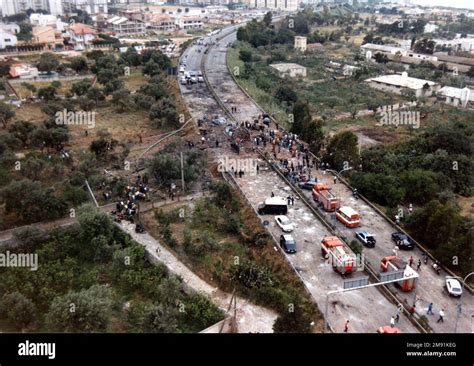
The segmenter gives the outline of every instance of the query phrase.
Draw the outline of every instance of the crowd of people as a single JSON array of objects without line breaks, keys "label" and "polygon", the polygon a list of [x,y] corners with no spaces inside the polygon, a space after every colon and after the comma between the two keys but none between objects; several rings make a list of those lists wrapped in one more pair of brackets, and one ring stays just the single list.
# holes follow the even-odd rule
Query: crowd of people
[{"label": "crowd of people", "polygon": [[144,179],[139,175],[135,184],[131,186],[127,186],[125,190],[125,195],[124,199],[117,202],[115,208],[112,212],[113,217],[116,222],[120,222],[123,220],[127,220],[134,224],[138,210],[139,201],[144,201],[148,199],[149,193],[149,187],[148,189],[146,178]]}]

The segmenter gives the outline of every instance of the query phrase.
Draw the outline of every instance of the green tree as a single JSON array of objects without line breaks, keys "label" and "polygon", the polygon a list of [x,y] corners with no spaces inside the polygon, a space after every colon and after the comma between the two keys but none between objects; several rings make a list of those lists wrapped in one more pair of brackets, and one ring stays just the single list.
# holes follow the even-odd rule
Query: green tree
[{"label": "green tree", "polygon": [[354,168],[358,167],[360,161],[358,143],[358,137],[351,131],[342,131],[334,136],[329,143],[325,154],[323,157],[323,161],[329,164],[332,169],[339,170],[345,169],[350,167]]},{"label": "green tree", "polygon": [[84,79],[77,82],[73,83],[71,88],[71,92],[78,96],[86,95],[88,91],[91,87],[91,83],[90,80]]},{"label": "green tree", "polygon": [[324,141],[323,122],[314,120],[309,123],[303,132],[304,139],[308,142],[310,150],[315,154],[319,153]]},{"label": "green tree", "polygon": [[311,121],[311,115],[308,102],[298,101],[293,105],[293,123],[291,126],[291,131],[296,134],[300,135],[309,124]]},{"label": "green tree", "polygon": [[117,107],[119,112],[122,113],[127,110],[131,108],[132,104],[132,100],[130,96],[130,92],[126,89],[119,89],[112,94],[112,103]]},{"label": "green tree", "polygon": [[198,332],[218,322],[223,319],[223,314],[209,298],[200,294],[194,294],[184,304],[185,323],[190,327],[189,331],[193,332]]},{"label": "green tree", "polygon": [[167,307],[160,304],[138,304],[133,306],[129,312],[128,321],[134,331],[149,333],[172,333],[178,331],[178,311],[176,307]]},{"label": "green tree", "polygon": [[38,96],[39,98],[44,100],[47,101],[55,100],[56,98],[56,94],[57,90],[55,87],[51,86],[45,86],[47,87],[40,88],[38,91]]},{"label": "green tree", "polygon": [[17,35],[17,39],[20,41],[29,41],[33,38],[32,31],[32,26],[29,22],[23,21],[19,23],[20,31]]},{"label": "green tree", "polygon": [[4,128],[6,128],[8,123],[15,115],[15,111],[8,105],[4,103],[0,103],[0,120],[2,123]]},{"label": "green tree", "polygon": [[5,209],[7,213],[13,213],[17,215],[21,221],[28,223],[58,218],[65,214],[66,206],[62,201],[55,197],[53,189],[49,188],[43,188],[39,182],[33,182],[27,179],[17,181],[13,181],[0,191],[0,199],[5,205]]},{"label": "green tree", "polygon": [[268,11],[265,15],[263,19],[264,24],[268,27],[271,25],[272,21],[272,12],[270,11]]},{"label": "green tree", "polygon": [[0,301],[0,315],[13,324],[19,329],[23,329],[36,321],[36,308],[33,302],[27,298],[20,292],[12,292],[3,296]]},{"label": "green tree", "polygon": [[72,69],[78,73],[84,72],[88,70],[88,64],[86,58],[79,56],[80,57],[75,57],[72,59],[71,60],[70,65],[71,69]]},{"label": "green tree", "polygon": [[156,127],[179,127],[179,118],[174,102],[169,98],[163,98],[154,103],[151,107],[149,114],[150,118]]},{"label": "green tree", "polygon": [[243,61],[244,62],[251,62],[252,60],[252,52],[247,50],[240,50],[239,55],[239,59]]},{"label": "green tree", "polygon": [[28,143],[32,133],[36,128],[36,126],[30,122],[21,120],[17,121],[13,124],[8,127],[9,132],[13,134],[14,136],[22,142],[24,147],[28,146]]},{"label": "green tree", "polygon": [[58,66],[59,66],[59,62],[54,54],[50,53],[42,53],[40,57],[38,62],[37,65],[36,65],[39,71],[48,73],[49,74],[57,70]]},{"label": "green tree", "polygon": [[112,290],[104,285],[95,285],[87,289],[76,292],[70,292],[66,295],[55,298],[52,303],[46,316],[46,322],[50,331],[69,332],[105,332],[109,325],[112,306]]},{"label": "green tree", "polygon": [[311,330],[311,318],[304,310],[299,301],[293,303],[292,311],[286,309],[279,315],[274,324],[273,327],[274,332],[279,333],[309,333]]},{"label": "green tree", "polygon": [[277,89],[275,95],[275,96],[280,102],[295,103],[298,99],[296,92],[294,90],[291,86],[287,85],[280,85]]}]

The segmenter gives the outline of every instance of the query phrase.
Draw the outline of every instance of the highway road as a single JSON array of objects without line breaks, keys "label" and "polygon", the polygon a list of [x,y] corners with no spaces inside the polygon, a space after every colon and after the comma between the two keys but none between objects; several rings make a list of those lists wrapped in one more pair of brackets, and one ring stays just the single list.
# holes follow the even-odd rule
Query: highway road
[{"label": "highway road", "polygon": [[[416,311],[421,315],[425,315],[428,304],[432,302],[435,315],[428,316],[429,324],[435,332],[455,332],[456,307],[459,303],[462,308],[458,323],[458,332],[472,332],[472,321],[474,314],[474,306],[473,297],[467,290],[460,299],[449,297],[443,287],[446,273],[442,272],[439,276],[429,266],[422,264],[419,272],[420,276],[416,292],[405,293],[398,290],[395,286],[391,285],[408,304],[413,304],[416,295]],[[239,122],[249,120],[261,113],[260,109],[238,88],[230,74],[226,64],[226,44],[235,40],[235,33],[232,34],[219,41],[218,45],[210,50],[206,65],[207,74],[211,85],[220,99],[229,106],[236,106],[238,111],[233,115]],[[342,184],[332,184],[333,174],[324,174],[321,170],[312,172],[318,179],[331,185],[336,194],[341,198],[343,203],[355,209],[361,214],[362,228],[374,234],[378,240],[375,248],[365,249],[364,254],[373,267],[378,268],[382,257],[393,254],[394,244],[391,240],[391,235],[396,229],[370,206],[362,200],[355,200],[352,195],[352,191],[346,186]],[[354,229],[348,229],[338,222],[334,222],[340,236],[344,236],[351,240],[354,236]],[[421,257],[421,250],[417,248],[408,252],[398,252],[401,258],[407,260],[411,254],[414,258],[416,263]],[[436,323],[437,314],[442,307],[445,311],[445,322]],[[306,196],[311,200],[311,195],[309,191]],[[295,166],[298,159],[294,158]],[[329,220],[329,214],[324,213]],[[259,184],[264,184],[261,180]],[[309,238],[305,237],[303,241]]]},{"label": "highway road", "polygon": [[[286,257],[297,270],[320,310],[324,312],[325,296],[328,291],[342,287],[343,279],[321,258],[318,239],[330,233],[314,216],[308,208],[299,201],[290,209],[289,216],[298,222],[298,229],[295,234],[299,250],[298,254]],[[343,332],[345,321],[350,320],[349,332],[374,332],[380,326],[389,324],[390,317],[397,312],[396,306],[386,298],[375,287],[361,292],[353,292],[330,297],[329,322],[334,332]],[[226,93],[222,99],[229,109],[234,105],[237,109],[234,118],[239,122],[260,111],[237,87],[228,73],[225,65],[226,45],[227,39],[219,41],[215,48],[210,49],[205,68],[211,85],[216,93]],[[253,207],[269,196],[269,192],[285,195],[290,189],[278,175],[269,169],[264,168],[264,162],[260,160],[261,175],[247,175],[236,181]],[[181,85],[182,93],[192,116],[197,120],[219,114],[224,115],[225,113],[214,99],[212,94],[203,84]],[[235,157],[230,151],[229,142],[223,133],[223,127],[213,127],[211,140],[219,139],[221,143],[220,147],[212,149],[215,159],[226,156]],[[191,46],[184,54],[187,64],[187,70],[200,70],[203,56],[202,47]],[[399,325],[403,332],[417,332],[416,328],[403,316]],[[280,230],[271,222],[269,230],[275,237],[279,237]],[[249,150],[239,158],[258,159],[257,155]],[[263,218],[272,222],[271,216]]]}]

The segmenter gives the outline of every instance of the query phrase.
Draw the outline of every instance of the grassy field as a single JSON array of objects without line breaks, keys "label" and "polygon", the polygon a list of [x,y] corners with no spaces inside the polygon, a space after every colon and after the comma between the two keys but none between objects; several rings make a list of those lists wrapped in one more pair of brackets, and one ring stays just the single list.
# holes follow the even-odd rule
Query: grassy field
[{"label": "grassy field", "polygon": [[[260,105],[278,121],[282,126],[289,127],[288,122],[288,113],[275,101],[273,97],[257,87],[254,80],[240,78],[236,76],[237,81],[256,101]],[[239,49],[235,48],[229,48],[227,55],[227,61],[231,70],[233,70],[237,67],[238,69],[243,70],[244,64],[239,58]]]},{"label": "grassy field", "polygon": [[[38,89],[47,87],[51,85],[51,81],[27,81],[24,83],[11,83],[20,94],[23,99],[29,96],[38,96]],[[62,95],[69,91],[74,83],[80,80],[64,80],[60,81],[61,85],[57,90],[57,94]],[[31,84],[36,87],[37,91],[32,93],[25,87],[25,84]],[[91,75],[87,77],[92,80],[93,76]]]}]

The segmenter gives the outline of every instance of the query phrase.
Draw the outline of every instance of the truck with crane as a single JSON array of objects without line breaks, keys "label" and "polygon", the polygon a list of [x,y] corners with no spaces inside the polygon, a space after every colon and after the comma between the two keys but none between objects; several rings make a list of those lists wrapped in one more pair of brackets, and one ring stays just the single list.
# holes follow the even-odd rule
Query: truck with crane
[{"label": "truck with crane", "polygon": [[408,292],[415,288],[416,288],[417,278],[419,277],[417,272],[413,269],[403,260],[396,256],[384,256],[381,261],[380,268],[382,272],[403,271],[403,277],[406,279],[402,279],[395,284],[404,292]]}]

